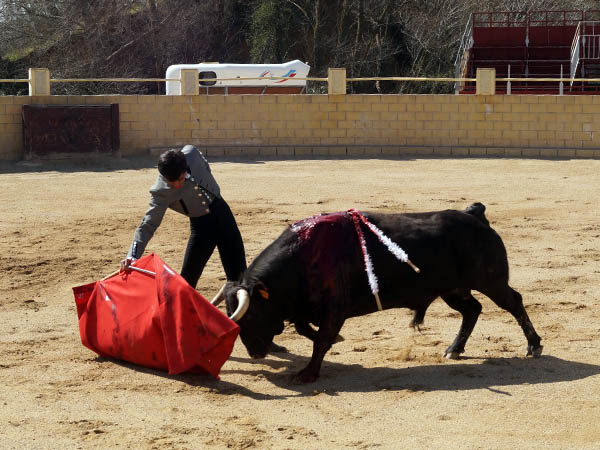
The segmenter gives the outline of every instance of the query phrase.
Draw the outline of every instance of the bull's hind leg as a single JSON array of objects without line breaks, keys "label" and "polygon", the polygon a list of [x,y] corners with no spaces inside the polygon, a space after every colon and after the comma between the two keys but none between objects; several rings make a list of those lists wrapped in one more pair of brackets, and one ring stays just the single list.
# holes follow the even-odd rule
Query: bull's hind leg
[{"label": "bull's hind leg", "polygon": [[413,309],[414,313],[413,319],[411,321],[409,325],[414,329],[420,331],[420,325],[422,325],[424,321],[424,317],[427,310],[430,305],[438,296],[426,299],[421,299],[419,305]]},{"label": "bull's hind leg", "polygon": [[457,359],[464,351],[466,343],[472,332],[482,309],[481,305],[471,294],[470,290],[466,289],[461,289],[448,293],[441,296],[444,301],[452,308],[462,314],[462,322],[458,333],[453,343],[445,351],[444,356],[449,359]]},{"label": "bull's hind leg", "polygon": [[535,330],[523,305],[521,294],[507,285],[481,290],[482,293],[487,296],[499,306],[512,314],[520,325],[526,337],[528,344],[526,356],[539,357],[542,353],[543,347],[541,344],[541,339]]}]

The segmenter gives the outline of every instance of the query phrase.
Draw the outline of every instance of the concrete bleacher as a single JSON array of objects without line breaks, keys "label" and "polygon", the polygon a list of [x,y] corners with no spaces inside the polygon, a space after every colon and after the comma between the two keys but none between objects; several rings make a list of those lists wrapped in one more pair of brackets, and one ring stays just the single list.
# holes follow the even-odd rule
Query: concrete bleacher
[{"label": "concrete bleacher", "polygon": [[[569,78],[571,63],[571,51],[578,24],[590,18],[595,19],[600,16],[600,11],[534,11],[530,12],[480,12],[472,14],[472,45],[467,54],[468,58],[462,78],[474,78],[478,68],[496,68],[496,78],[562,78]],[[511,94],[558,94],[560,89],[559,80],[555,83],[546,81],[528,81],[511,81]],[[597,93],[597,88],[592,85],[575,83],[571,86],[568,82],[564,94]],[[464,94],[475,93],[475,83],[465,83],[458,92]],[[497,81],[496,85],[497,93],[507,93],[507,81]]]}]

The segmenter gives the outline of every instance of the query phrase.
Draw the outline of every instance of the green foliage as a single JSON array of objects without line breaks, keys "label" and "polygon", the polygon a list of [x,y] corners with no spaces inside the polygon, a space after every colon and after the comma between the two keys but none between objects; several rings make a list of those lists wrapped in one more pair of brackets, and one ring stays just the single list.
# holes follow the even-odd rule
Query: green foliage
[{"label": "green foliage", "polygon": [[34,52],[34,48],[31,46],[26,48],[18,48],[10,50],[2,56],[8,61],[15,62],[20,60],[30,55]]},{"label": "green foliage", "polygon": [[250,18],[250,29],[248,37],[250,48],[251,62],[268,64],[271,63],[281,63],[286,52],[285,49],[288,44],[289,34],[293,27],[291,22],[293,18],[289,3],[283,0],[263,0],[257,2]]}]

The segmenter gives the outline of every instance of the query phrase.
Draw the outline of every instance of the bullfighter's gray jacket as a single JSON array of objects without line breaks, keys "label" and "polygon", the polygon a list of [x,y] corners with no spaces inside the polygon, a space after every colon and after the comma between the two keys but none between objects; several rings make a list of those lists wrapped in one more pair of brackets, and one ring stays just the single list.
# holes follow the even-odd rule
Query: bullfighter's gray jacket
[{"label": "bullfighter's gray jacket", "polygon": [[195,146],[187,145],[182,149],[188,164],[188,172],[184,184],[179,190],[169,186],[166,179],[160,174],[150,190],[151,197],[149,207],[134,234],[133,241],[127,256],[137,258],[141,257],[147,244],[160,224],[168,208],[190,217],[198,217],[210,213],[209,205],[215,197],[220,197],[220,189],[211,172],[208,162],[199,150]]}]

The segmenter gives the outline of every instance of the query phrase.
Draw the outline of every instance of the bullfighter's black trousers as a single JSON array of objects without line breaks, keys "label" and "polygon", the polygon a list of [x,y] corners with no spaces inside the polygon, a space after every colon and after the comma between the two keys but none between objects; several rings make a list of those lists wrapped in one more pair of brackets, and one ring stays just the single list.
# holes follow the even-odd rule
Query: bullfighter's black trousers
[{"label": "bullfighter's black trousers", "polygon": [[234,217],[228,205],[224,199],[215,197],[210,206],[210,213],[199,217],[190,217],[190,234],[181,272],[181,275],[192,287],[196,286],[205,266],[217,246],[227,280],[234,281],[239,280],[242,273],[246,268],[245,252],[241,234]]}]

